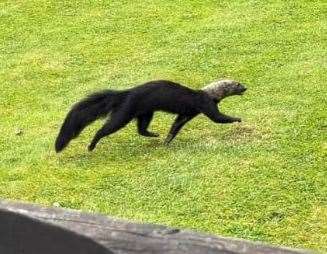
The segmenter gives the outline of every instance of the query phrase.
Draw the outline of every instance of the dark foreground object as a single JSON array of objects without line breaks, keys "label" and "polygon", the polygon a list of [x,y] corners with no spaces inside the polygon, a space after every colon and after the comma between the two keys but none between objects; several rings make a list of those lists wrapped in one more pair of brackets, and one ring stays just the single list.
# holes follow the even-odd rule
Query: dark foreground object
[{"label": "dark foreground object", "polygon": [[0,201],[0,254],[50,254],[55,253],[66,254],[106,254],[117,253],[122,254],[145,253],[162,253],[177,254],[181,253],[200,254],[212,253],[219,254],[256,254],[260,253],[271,254],[285,254],[308,253],[304,251],[279,248],[246,241],[207,235],[155,225],[133,223],[97,215],[88,214],[75,211],[57,208],[43,208],[32,205],[4,201]]}]

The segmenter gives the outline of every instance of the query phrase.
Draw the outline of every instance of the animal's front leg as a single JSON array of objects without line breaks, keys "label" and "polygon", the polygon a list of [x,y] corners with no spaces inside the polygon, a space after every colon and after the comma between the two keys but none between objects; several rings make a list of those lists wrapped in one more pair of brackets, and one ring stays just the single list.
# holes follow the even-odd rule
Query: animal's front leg
[{"label": "animal's front leg", "polygon": [[219,113],[220,117],[219,115],[219,119],[218,123],[227,123],[240,122],[242,121],[241,118],[229,116],[221,113]]},{"label": "animal's front leg", "polygon": [[202,110],[201,108],[202,113],[206,115],[208,117],[213,121],[217,123],[222,123],[222,124],[226,123],[241,122],[241,118],[233,117],[226,115],[218,111],[218,109],[214,102],[209,102],[205,105],[203,105]]},{"label": "animal's front leg", "polygon": [[193,118],[195,117],[193,116],[187,116],[179,115],[175,120],[175,121],[172,126],[164,142],[165,145],[168,145],[175,137],[184,125]]}]

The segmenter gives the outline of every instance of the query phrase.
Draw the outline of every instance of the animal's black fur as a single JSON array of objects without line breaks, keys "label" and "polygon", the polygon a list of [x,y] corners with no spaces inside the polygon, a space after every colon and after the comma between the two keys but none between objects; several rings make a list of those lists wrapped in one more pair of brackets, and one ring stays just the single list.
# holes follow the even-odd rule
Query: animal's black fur
[{"label": "animal's black fur", "polygon": [[110,112],[110,118],[96,134],[88,148],[90,151],[93,150],[100,139],[117,131],[122,128],[135,118],[137,119],[138,133],[141,135],[151,137],[157,137],[158,135],[147,130],[155,111],[163,111],[176,114],[178,115],[165,141],[166,145],[173,140],[173,139],[184,125],[198,114],[203,113],[213,121],[217,123],[225,123],[240,122],[241,118],[236,118],[225,115],[219,112],[216,104],[224,97],[243,93],[247,89],[237,82],[231,81],[233,85],[227,86],[229,90],[221,86],[219,92],[219,96],[211,94],[215,92],[203,90],[194,90],[176,83],[164,80],[158,80],[149,82],[133,88],[121,91],[105,90],[90,95],[73,106],[65,119],[55,143],[55,148],[56,152],[62,151],[72,139],[76,138],[87,125],[99,118],[108,116]]}]

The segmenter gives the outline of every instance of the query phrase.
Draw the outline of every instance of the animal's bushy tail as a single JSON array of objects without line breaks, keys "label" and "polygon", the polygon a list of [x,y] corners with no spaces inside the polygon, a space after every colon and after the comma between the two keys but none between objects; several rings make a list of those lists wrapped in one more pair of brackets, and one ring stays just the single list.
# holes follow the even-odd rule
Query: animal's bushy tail
[{"label": "animal's bushy tail", "polygon": [[67,115],[62,126],[58,135],[55,142],[55,149],[57,153],[63,150],[69,143],[73,139],[77,137],[86,126],[90,124],[94,121],[102,117],[107,116],[114,107],[122,103],[125,97],[128,92],[124,91],[103,90],[90,95],[75,104],[71,109]]}]

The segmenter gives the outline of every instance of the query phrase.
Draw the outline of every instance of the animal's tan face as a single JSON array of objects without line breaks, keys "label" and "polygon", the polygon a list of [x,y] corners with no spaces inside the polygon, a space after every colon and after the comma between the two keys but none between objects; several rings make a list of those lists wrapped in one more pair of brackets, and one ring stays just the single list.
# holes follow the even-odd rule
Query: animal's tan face
[{"label": "animal's tan face", "polygon": [[225,96],[242,95],[247,89],[244,85],[237,81],[231,80],[223,80],[218,82],[221,87],[223,88]]},{"label": "animal's tan face", "polygon": [[242,95],[247,89],[244,85],[237,81],[231,80],[218,80],[220,81],[215,81],[211,83],[203,88],[203,91],[207,92],[210,97],[217,99],[221,99],[229,96],[238,95]]}]

